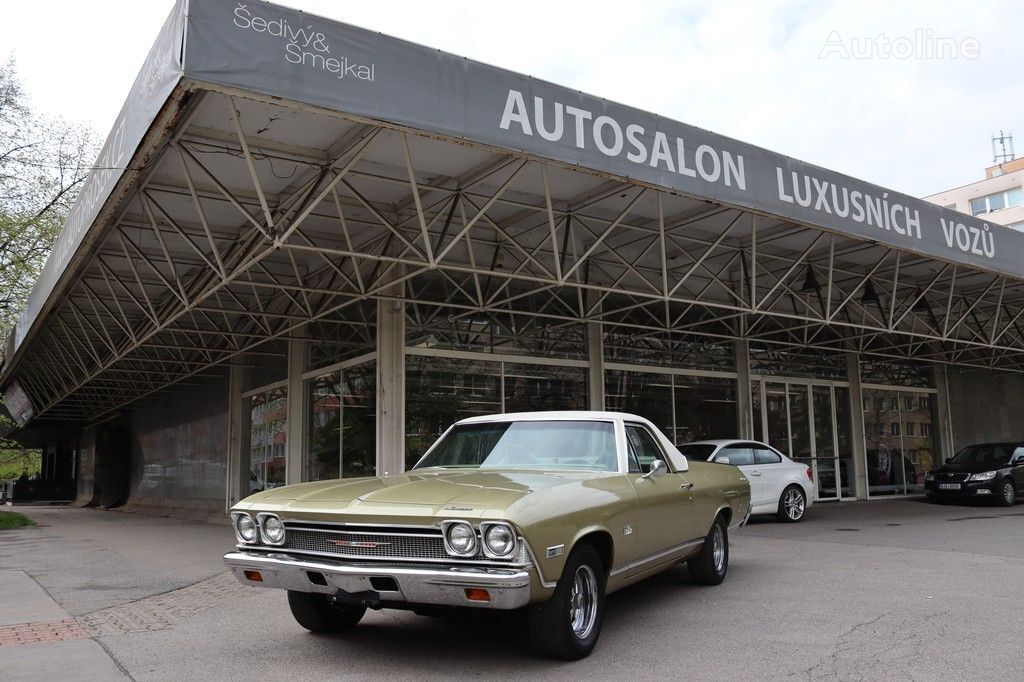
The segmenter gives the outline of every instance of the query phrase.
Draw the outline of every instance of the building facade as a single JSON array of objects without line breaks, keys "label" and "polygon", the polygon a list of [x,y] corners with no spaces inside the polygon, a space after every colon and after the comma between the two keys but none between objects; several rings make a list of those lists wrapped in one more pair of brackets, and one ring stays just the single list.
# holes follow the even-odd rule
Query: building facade
[{"label": "building facade", "polygon": [[927,201],[1020,231],[1024,231],[1024,158],[1019,158],[985,168],[985,179],[926,197]]},{"label": "building facade", "polygon": [[[992,230],[983,220],[692,127],[540,81],[277,6],[194,0],[175,8],[146,63],[121,116],[10,341],[0,383],[22,442],[45,447],[73,478],[78,502],[214,514],[256,490],[297,482],[396,473],[408,470],[452,421],[476,414],[555,409],[627,410],[649,418],[677,443],[716,437],[761,438],[808,465],[823,500],[851,500],[916,494],[927,470],[969,441],[1024,436],[1024,233]],[[312,52],[283,39],[285,25],[316,28]]]}]

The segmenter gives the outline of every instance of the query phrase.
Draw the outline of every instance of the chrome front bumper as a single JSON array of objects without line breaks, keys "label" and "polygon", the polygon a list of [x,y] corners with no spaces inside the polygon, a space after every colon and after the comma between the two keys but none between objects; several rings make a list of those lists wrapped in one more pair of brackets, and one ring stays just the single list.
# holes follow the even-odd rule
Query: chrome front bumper
[{"label": "chrome front bumper", "polygon": [[[508,610],[524,606],[530,601],[531,577],[527,571],[515,568],[487,568],[442,566],[432,568],[355,565],[338,562],[305,559],[278,553],[254,553],[235,551],[224,555],[224,562],[241,583],[249,586],[275,588],[304,592],[329,594],[374,595],[382,608],[395,603],[472,607]],[[485,589],[490,597],[487,601],[470,600],[465,592],[470,588]],[[379,586],[386,581],[371,581],[376,578],[393,580],[388,586],[398,589],[375,589],[374,582]],[[245,571],[258,571],[262,580],[254,581],[245,576]]]}]

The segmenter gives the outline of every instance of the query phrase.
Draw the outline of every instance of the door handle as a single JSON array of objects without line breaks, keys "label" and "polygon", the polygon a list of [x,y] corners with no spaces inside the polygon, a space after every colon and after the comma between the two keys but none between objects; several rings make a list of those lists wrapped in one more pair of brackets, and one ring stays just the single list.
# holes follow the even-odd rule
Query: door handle
[{"label": "door handle", "polygon": [[680,489],[687,490],[691,490],[694,488],[694,484],[690,482],[687,482],[680,485]]},{"label": "door handle", "polygon": [[749,472],[751,476],[762,476],[762,472],[756,471],[752,471],[754,472]]}]

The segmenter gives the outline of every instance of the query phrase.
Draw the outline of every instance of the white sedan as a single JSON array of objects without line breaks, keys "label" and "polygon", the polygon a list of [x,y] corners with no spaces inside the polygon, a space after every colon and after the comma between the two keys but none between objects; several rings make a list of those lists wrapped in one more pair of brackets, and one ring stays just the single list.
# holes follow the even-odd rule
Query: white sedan
[{"label": "white sedan", "polygon": [[733,440],[707,440],[694,442],[678,446],[679,451],[691,459],[703,459],[737,466],[751,482],[751,492],[752,514],[775,514],[779,520],[787,522],[800,521],[817,496],[811,467],[794,461],[769,445],[755,441]]}]

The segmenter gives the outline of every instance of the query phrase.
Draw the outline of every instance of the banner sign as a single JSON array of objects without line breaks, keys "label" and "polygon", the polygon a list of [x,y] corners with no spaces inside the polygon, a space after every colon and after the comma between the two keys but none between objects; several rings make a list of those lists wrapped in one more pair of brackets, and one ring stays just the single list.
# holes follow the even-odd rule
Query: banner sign
[{"label": "banner sign", "polygon": [[1024,277],[1024,234],[724,136],[569,89],[373,32],[267,3],[230,0],[193,0],[189,10],[184,70],[189,77],[248,90],[569,163],[849,235],[936,258],[1017,277]]}]

